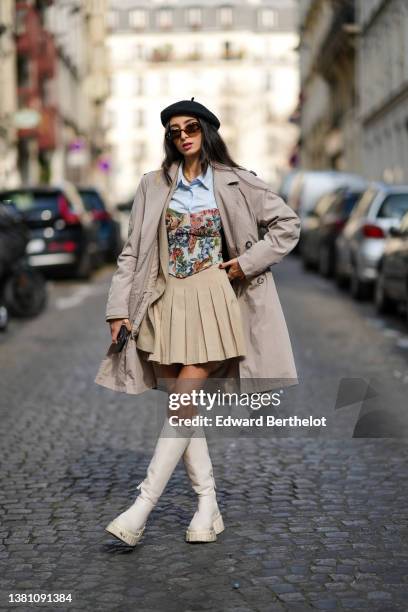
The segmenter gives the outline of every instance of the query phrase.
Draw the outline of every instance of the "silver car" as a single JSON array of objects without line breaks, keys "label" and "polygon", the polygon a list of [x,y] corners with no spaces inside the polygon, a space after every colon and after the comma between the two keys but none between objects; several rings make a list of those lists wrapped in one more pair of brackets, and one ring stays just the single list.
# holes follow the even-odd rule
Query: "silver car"
[{"label": "silver car", "polygon": [[[333,191],[341,187],[346,187],[357,190],[362,190],[366,188],[367,181],[358,174],[327,169],[329,170],[302,170],[295,175],[290,186],[287,202],[290,207],[293,208],[300,218],[302,230],[307,223],[307,215],[313,209],[317,202],[323,195]],[[302,234],[301,230],[299,242],[296,246],[296,251],[301,253],[303,245]]]},{"label": "silver car", "polygon": [[331,192],[340,187],[347,187],[357,189],[365,189],[367,184],[367,180],[357,174],[333,170],[302,170],[294,176],[288,195],[288,203],[295,211],[301,219],[302,225],[309,211],[313,209],[319,199],[325,194]]},{"label": "silver car", "polygon": [[391,227],[398,226],[402,217],[408,210],[408,185],[392,185],[381,182],[371,182],[355,206],[341,234],[337,237],[335,245],[336,253],[336,267],[335,274],[338,285],[343,286],[349,283],[352,296],[356,299],[363,299],[371,294],[377,277],[378,265],[383,253],[385,240]]}]

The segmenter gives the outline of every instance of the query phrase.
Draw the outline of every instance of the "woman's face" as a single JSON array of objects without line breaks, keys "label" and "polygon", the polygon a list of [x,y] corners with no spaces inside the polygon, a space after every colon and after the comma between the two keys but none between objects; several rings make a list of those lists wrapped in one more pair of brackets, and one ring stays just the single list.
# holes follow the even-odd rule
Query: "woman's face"
[{"label": "woman's face", "polygon": [[[173,140],[173,142],[179,152],[183,154],[187,158],[197,156],[201,148],[202,138],[202,132],[201,130],[193,134],[187,134],[183,129],[188,125],[194,123],[199,123],[197,118],[190,116],[183,116],[175,116],[170,119],[169,129],[179,128],[181,130],[180,137]],[[185,145],[191,145],[188,147]]]}]

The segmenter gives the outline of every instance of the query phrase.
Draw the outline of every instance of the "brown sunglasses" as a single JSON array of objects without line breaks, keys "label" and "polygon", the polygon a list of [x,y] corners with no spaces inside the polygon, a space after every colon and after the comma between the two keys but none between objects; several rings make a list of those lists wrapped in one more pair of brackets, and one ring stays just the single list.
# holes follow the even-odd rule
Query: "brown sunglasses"
[{"label": "brown sunglasses", "polygon": [[184,131],[188,136],[196,134],[201,131],[201,127],[200,123],[196,122],[190,122],[186,127],[182,129],[178,128],[170,128],[166,133],[166,138],[173,141],[181,137],[181,132]]}]

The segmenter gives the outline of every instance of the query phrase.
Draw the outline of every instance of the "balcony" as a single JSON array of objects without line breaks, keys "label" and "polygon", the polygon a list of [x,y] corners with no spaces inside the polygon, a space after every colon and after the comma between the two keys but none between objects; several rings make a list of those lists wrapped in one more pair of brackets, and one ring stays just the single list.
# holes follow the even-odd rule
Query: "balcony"
[{"label": "balcony", "polygon": [[39,40],[41,39],[42,29],[41,23],[38,14],[33,7],[24,2],[17,2],[16,7],[16,28],[17,32],[16,41],[17,52],[20,54],[30,55],[32,57],[37,57],[40,52]]},{"label": "balcony", "polygon": [[229,50],[225,49],[221,55],[220,59],[225,60],[240,60],[244,59],[246,55],[245,50],[242,49],[234,51],[235,50]]},{"label": "balcony", "polygon": [[53,36],[48,32],[43,31],[40,44],[41,51],[40,55],[38,59],[38,72],[40,78],[51,78],[55,75],[56,57],[56,49],[54,41]]},{"label": "balcony", "polygon": [[164,62],[173,60],[173,50],[170,45],[166,45],[159,48],[154,48],[150,56],[150,61],[155,62]]},{"label": "balcony", "polygon": [[350,0],[346,0],[341,4],[339,4],[333,14],[331,23],[325,38],[322,42],[321,49],[323,51],[318,57],[316,62],[317,68],[321,70],[323,74],[331,75],[335,64],[335,60],[342,56],[354,54],[354,47],[353,38],[349,35],[352,30],[351,26],[355,25],[354,4]]},{"label": "balcony", "polygon": [[37,86],[31,85],[26,86],[18,87],[18,105],[20,108],[25,107],[37,107],[39,100],[39,90]]}]

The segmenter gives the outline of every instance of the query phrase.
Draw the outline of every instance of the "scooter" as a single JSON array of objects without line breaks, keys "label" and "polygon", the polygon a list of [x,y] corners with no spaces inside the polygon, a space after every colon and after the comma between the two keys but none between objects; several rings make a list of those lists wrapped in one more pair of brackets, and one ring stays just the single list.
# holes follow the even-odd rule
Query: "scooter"
[{"label": "scooter", "polygon": [[47,302],[47,295],[46,282],[44,277],[39,271],[35,270],[28,264],[26,255],[13,262],[6,274],[0,281],[0,301],[7,310],[10,315],[19,318],[30,318],[35,316],[44,310]]},{"label": "scooter", "polygon": [[25,251],[29,238],[29,231],[22,216],[12,203],[2,201],[0,205],[0,331],[4,331],[7,327],[9,315],[20,318],[33,317],[40,313],[44,308],[47,302],[47,291],[45,278],[41,273],[30,266]]}]

